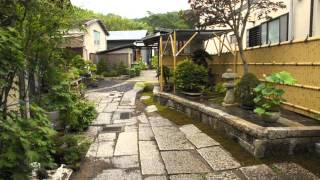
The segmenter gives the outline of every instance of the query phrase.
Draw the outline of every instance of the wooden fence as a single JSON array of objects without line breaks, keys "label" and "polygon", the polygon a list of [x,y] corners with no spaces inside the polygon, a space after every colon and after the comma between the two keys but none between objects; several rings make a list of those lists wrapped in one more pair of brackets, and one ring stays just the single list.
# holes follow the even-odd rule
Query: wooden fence
[{"label": "wooden fence", "polygon": [[[291,73],[297,80],[297,84],[292,86],[281,86],[286,91],[285,98],[287,100],[284,106],[289,109],[308,116],[316,117],[320,117],[320,39],[315,38],[307,41],[288,42],[277,45],[246,49],[245,54],[249,62],[249,72],[256,74],[262,80],[264,74],[268,75],[274,72],[286,71]],[[241,76],[243,73],[243,68],[240,57],[238,54],[234,56],[230,53],[225,53],[220,56],[213,56],[213,60],[210,64],[217,82],[221,81],[221,75],[225,72],[227,68],[231,68]],[[164,57],[164,65],[172,66],[172,57]],[[185,56],[181,56],[177,58],[178,63],[188,57]]]}]

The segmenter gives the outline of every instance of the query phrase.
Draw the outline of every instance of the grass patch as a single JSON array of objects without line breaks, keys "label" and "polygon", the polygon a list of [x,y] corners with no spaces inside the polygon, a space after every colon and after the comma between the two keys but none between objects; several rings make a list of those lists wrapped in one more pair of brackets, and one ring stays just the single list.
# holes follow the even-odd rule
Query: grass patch
[{"label": "grass patch", "polygon": [[153,92],[145,92],[141,95],[146,96],[150,96],[151,98],[147,100],[142,101],[146,106],[152,105],[156,105],[158,109],[158,113],[163,117],[168,119],[178,125],[181,126],[181,125],[192,124],[199,128],[203,132],[220,143],[222,147],[232,154],[233,157],[240,162],[242,166],[248,166],[260,164],[264,163],[269,165],[273,163],[280,162],[293,162],[298,164],[309,170],[318,176],[320,176],[320,170],[319,172],[320,162],[320,156],[314,153],[303,154],[278,156],[261,159],[258,159],[253,156],[243,148],[235,141],[231,139],[228,136],[213,129],[209,126],[200,122],[200,120],[195,120],[178,111],[169,108],[153,101]]}]

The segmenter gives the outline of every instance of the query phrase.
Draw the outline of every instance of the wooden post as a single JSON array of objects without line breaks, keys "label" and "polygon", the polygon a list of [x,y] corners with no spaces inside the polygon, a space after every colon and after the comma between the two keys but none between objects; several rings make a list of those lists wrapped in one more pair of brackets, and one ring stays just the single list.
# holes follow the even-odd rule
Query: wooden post
[{"label": "wooden post", "polygon": [[161,35],[160,38],[159,46],[160,62],[160,90],[163,91],[163,39]]},{"label": "wooden post", "polygon": [[174,87],[173,91],[174,89],[174,94],[176,94],[176,85],[175,81],[176,75],[176,59],[177,55],[176,57],[177,51],[176,42],[177,38],[176,36],[176,32],[174,29],[173,36],[173,52],[174,68]]}]

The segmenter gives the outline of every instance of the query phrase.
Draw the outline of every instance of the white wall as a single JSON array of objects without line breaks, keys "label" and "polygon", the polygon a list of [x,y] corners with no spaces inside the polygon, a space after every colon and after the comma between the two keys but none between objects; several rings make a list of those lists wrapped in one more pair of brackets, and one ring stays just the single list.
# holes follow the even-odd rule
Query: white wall
[{"label": "white wall", "polygon": [[314,23],[313,32],[314,36],[320,36],[320,0],[315,0],[314,16],[313,25]]},{"label": "white wall", "polygon": [[[107,42],[106,44],[107,39],[107,35],[106,35],[101,27],[98,22],[94,22],[96,23],[93,23],[86,28],[86,30],[84,38],[84,50],[83,55],[84,59],[89,60],[90,56],[90,53],[95,53],[99,51],[102,51],[107,49]],[[94,43],[94,31],[100,32],[100,45],[98,46],[97,47]]]},{"label": "white wall", "polygon": [[293,37],[295,40],[299,39],[303,39],[307,37],[309,35],[310,19],[310,9],[311,1],[309,0],[293,0],[293,11],[290,17],[292,18],[292,27]]}]

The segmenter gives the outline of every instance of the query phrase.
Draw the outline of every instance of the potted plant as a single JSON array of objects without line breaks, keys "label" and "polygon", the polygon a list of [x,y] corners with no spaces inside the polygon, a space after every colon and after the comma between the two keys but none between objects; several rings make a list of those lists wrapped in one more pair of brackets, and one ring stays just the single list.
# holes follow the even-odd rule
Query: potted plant
[{"label": "potted plant", "polygon": [[176,73],[175,82],[176,80],[177,89],[181,90],[184,94],[193,96],[197,96],[201,95],[203,90],[207,84],[208,82],[208,75],[207,71],[203,66],[195,64],[191,61],[187,60],[177,66]]},{"label": "potted plant", "polygon": [[258,79],[254,74],[250,73],[245,73],[247,74],[244,74],[240,81],[237,85],[236,88],[236,93],[235,93],[237,101],[239,102],[241,107],[244,109],[253,110],[255,106],[254,99],[256,96],[254,89],[255,88],[259,85],[260,81]]},{"label": "potted plant", "polygon": [[272,74],[269,76],[265,77],[265,82],[258,85],[254,90],[257,95],[254,99],[254,101],[256,105],[254,112],[258,114],[264,121],[270,123],[277,122],[280,117],[280,110],[281,102],[284,101],[283,96],[285,92],[285,91],[277,87],[277,85],[281,84],[288,85],[292,85],[296,83],[296,80],[292,77],[290,73],[283,71],[281,72]]}]

